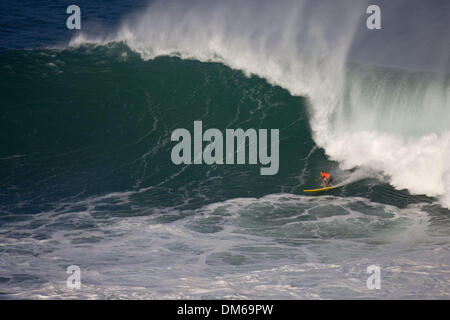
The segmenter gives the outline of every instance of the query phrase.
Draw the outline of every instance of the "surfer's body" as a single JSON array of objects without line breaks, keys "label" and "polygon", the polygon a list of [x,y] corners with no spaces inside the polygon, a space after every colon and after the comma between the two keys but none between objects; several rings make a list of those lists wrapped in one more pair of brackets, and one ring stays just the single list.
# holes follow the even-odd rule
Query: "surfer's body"
[{"label": "surfer's body", "polygon": [[318,180],[322,180],[321,188],[313,189],[307,189],[303,191],[308,193],[313,192],[311,193],[325,191],[337,188],[343,185],[334,185],[332,184],[333,178],[329,173],[321,171]]},{"label": "surfer's body", "polygon": [[332,183],[333,179],[329,173],[321,171],[320,174],[320,179],[322,179],[322,185],[324,188],[328,186],[332,186]]}]

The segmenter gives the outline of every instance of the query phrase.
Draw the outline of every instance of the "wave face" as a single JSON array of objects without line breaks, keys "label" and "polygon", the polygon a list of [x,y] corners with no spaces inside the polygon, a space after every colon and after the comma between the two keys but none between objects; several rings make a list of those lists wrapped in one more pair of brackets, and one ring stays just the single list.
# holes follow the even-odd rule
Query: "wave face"
[{"label": "wave face", "polygon": [[[418,71],[361,50],[360,43],[372,43],[360,29],[364,27],[365,2],[357,1],[152,1],[148,8],[128,18],[112,33],[84,33],[72,39],[69,47],[54,49],[0,50],[2,112],[0,122],[0,298],[252,298],[256,299],[417,298],[448,298],[449,234],[449,211],[443,207],[448,202],[449,75],[433,71],[428,60],[421,65],[412,53],[404,64],[419,66]],[[192,132],[194,120],[201,120],[205,129],[248,128],[280,129],[280,170],[275,176],[260,176],[260,165],[174,165],[169,157],[175,143],[169,139],[176,128],[186,128]],[[317,172],[327,168],[343,186],[322,196],[305,196],[301,190],[317,185]],[[76,264],[82,269],[82,290],[72,291],[64,286],[66,266]],[[382,290],[368,291],[366,267],[373,264],[382,267]],[[435,53],[433,61],[444,66],[446,59]]]},{"label": "wave face", "polygon": [[[15,51],[1,53],[7,71],[4,75],[4,102],[7,107],[1,126],[2,152],[2,211],[32,213],[44,211],[53,205],[105,194],[128,191],[145,194],[145,201],[140,202],[137,212],[141,212],[142,206],[161,207],[189,204],[195,206],[242,196],[259,196],[284,190],[298,192],[308,178],[301,168],[307,169],[309,158],[317,158],[315,166],[328,163],[322,151],[316,149],[311,138],[305,99],[291,95],[280,87],[274,87],[261,78],[249,78],[220,64],[185,61],[175,58],[160,58],[145,62],[125,45],[114,45],[104,47],[89,46],[74,50],[55,51],[49,50]],[[186,128],[192,132],[195,120],[202,120],[204,129],[216,128],[224,132],[226,128],[279,128],[282,135],[279,154],[284,164],[277,175],[260,177],[260,165],[207,165],[177,166],[171,162],[171,152],[176,143],[171,141],[171,133],[178,128]]]},{"label": "wave face", "polygon": [[[358,44],[365,45],[368,41],[363,35],[366,3],[357,1],[283,1],[275,7],[268,1],[231,1],[219,3],[196,1],[187,5],[180,1],[156,2],[137,18],[123,24],[115,34],[101,38],[82,35],[72,40],[73,45],[88,42],[124,41],[146,59],[162,55],[173,55],[205,61],[217,61],[250,74],[255,74],[288,90],[291,94],[308,97],[310,104],[310,122],[315,142],[324,149],[330,158],[340,162],[343,169],[362,167],[384,174],[392,185],[399,189],[408,189],[411,193],[438,197],[444,206],[450,207],[450,168],[448,163],[450,136],[450,83],[448,74],[425,71],[408,71],[404,69],[369,66],[370,57],[361,53]],[[405,61],[413,61],[411,55],[403,47],[392,49],[393,61],[403,55]],[[441,50],[441,58],[436,60],[443,67],[449,58],[448,50]],[[351,56],[364,57],[366,63],[349,63]],[[432,48],[441,48],[448,40],[439,37]],[[399,12],[408,8],[408,2],[393,7]],[[413,28],[410,22],[416,16],[410,16],[405,23],[409,28]],[[417,40],[404,33],[405,41]],[[417,42],[414,50],[423,52]],[[408,33],[419,30],[420,25]],[[372,62],[381,62],[377,57]],[[393,22],[387,21],[389,28]],[[418,33],[425,38],[423,31]],[[424,66],[430,67],[429,61]]]}]

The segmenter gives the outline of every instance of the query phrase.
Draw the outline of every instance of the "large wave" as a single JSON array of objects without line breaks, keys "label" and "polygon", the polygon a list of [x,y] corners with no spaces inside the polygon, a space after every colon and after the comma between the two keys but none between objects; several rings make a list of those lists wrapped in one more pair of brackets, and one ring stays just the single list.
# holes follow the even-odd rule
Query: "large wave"
[{"label": "large wave", "polygon": [[[361,54],[360,47],[368,41],[364,38],[367,1],[361,1],[235,1],[153,1],[146,10],[126,19],[116,31],[110,34],[96,35],[83,33],[71,40],[71,46],[89,42],[104,43],[121,40],[147,60],[162,55],[176,55],[183,58],[204,61],[217,61],[249,74],[255,74],[266,79],[271,83],[287,89],[294,95],[308,96],[310,107],[310,122],[315,142],[324,149],[331,159],[339,161],[343,170],[361,166],[383,173],[395,188],[407,189],[412,193],[438,197],[444,206],[450,207],[450,111],[450,79],[446,72],[416,71],[390,67],[373,66],[379,61],[379,55],[371,61],[371,53]],[[352,51],[366,58],[356,63],[352,63]],[[409,55],[406,50],[393,51],[397,56],[391,61],[398,61],[398,55]],[[447,49],[436,62],[447,61],[449,54]],[[413,48],[421,45],[419,52],[424,52],[424,45],[409,40]],[[389,54],[384,54],[385,62],[389,66]],[[395,8],[400,8],[408,2],[399,2]]]}]

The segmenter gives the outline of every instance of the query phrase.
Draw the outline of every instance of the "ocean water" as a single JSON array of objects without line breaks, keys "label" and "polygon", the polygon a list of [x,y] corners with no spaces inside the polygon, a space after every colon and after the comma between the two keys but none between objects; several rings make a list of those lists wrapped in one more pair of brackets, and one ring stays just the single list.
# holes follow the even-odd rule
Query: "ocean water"
[{"label": "ocean water", "polygon": [[[448,37],[450,8],[448,1],[380,1],[383,29],[369,32],[365,26],[367,1],[145,1],[88,1],[1,2],[0,53],[0,299],[67,299],[229,299],[446,299],[450,298],[450,58]],[[280,129],[279,168],[277,175],[260,176],[260,165],[176,165],[171,162],[172,132],[179,127],[192,131],[195,120],[201,120],[204,128]],[[328,170],[342,187],[312,196],[302,191],[317,186],[319,170]],[[82,13],[82,27],[80,31],[66,30],[66,7],[78,3]],[[81,272],[81,289],[67,288],[67,266],[77,265]],[[367,287],[368,266],[380,267],[381,288],[372,290]]]}]

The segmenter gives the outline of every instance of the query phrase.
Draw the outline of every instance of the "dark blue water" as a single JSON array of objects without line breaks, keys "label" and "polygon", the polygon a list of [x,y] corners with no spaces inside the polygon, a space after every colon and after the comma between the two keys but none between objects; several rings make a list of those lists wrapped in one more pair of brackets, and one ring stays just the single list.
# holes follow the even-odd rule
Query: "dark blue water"
[{"label": "dark blue water", "polygon": [[[27,0],[18,2],[2,1],[0,3],[1,20],[0,37],[0,48],[39,48],[58,45],[65,45],[76,34],[86,30],[93,32],[117,28],[122,18],[144,7],[150,2],[143,0],[121,1],[116,0],[106,1],[94,1],[81,0],[76,2],[72,1],[59,0],[53,1],[36,1]],[[66,25],[66,20],[70,15],[66,13],[67,7],[74,4],[79,6],[81,10],[81,30],[69,30]]]}]

